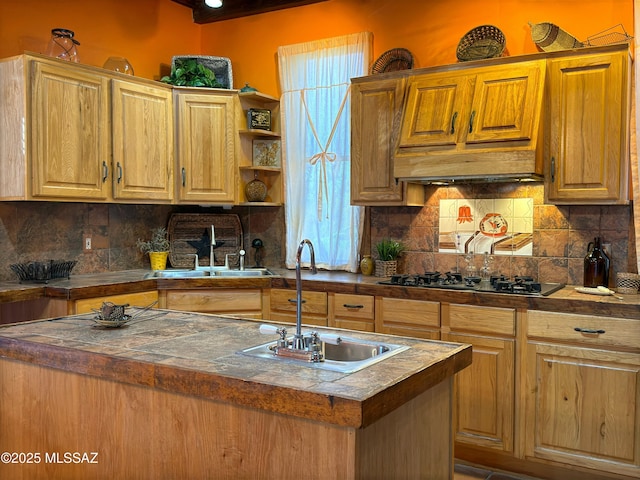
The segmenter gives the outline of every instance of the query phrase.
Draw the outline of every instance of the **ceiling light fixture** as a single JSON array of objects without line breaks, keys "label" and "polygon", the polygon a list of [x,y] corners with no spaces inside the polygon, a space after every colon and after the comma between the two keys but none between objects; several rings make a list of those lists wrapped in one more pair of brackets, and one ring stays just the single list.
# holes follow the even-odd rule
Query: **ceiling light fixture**
[{"label": "ceiling light fixture", "polygon": [[205,0],[205,4],[209,7],[214,8],[218,8],[222,7],[222,0]]}]

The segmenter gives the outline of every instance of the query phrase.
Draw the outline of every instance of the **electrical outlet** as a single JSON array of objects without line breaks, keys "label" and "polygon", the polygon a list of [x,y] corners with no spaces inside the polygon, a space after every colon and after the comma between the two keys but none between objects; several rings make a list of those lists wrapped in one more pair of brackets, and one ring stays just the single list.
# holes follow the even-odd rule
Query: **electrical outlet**
[{"label": "electrical outlet", "polygon": [[93,249],[92,248],[92,239],[90,235],[85,235],[84,238],[84,249],[85,251]]}]

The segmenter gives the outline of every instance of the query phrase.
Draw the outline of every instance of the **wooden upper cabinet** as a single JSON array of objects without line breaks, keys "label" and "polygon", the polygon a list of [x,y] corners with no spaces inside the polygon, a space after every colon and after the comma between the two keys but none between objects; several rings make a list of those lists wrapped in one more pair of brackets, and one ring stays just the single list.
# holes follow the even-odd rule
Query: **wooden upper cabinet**
[{"label": "wooden upper cabinet", "polygon": [[174,129],[172,99],[171,89],[138,84],[114,79],[112,89],[113,175],[113,198],[134,200],[141,202],[152,200],[169,201],[173,200],[174,184]]},{"label": "wooden upper cabinet", "polygon": [[424,190],[422,186],[408,184],[396,181],[393,170],[393,150],[397,138],[404,95],[405,79],[376,80],[352,83],[351,98],[351,205],[424,205]]},{"label": "wooden upper cabinet", "polygon": [[545,156],[546,202],[560,204],[628,204],[630,72],[629,52],[625,49],[616,52],[551,59],[548,63],[548,89],[549,107],[547,117],[549,142]]},{"label": "wooden upper cabinet", "polygon": [[466,71],[419,75],[409,80],[408,94],[399,147],[405,147],[464,148],[464,144],[498,143],[500,147],[504,141],[528,141],[532,139],[538,124],[537,119],[541,110],[544,68],[540,60],[507,66],[479,68]]},{"label": "wooden upper cabinet", "polygon": [[545,68],[543,59],[517,63],[422,74],[409,77],[400,136],[395,152],[395,176],[401,178],[450,178],[464,176],[479,176],[533,174],[542,174],[542,163],[536,154],[543,102]]},{"label": "wooden upper cabinet", "polygon": [[236,200],[237,166],[235,155],[234,93],[221,91],[214,93],[196,93],[191,89],[176,89],[177,122],[178,154],[178,202],[195,203],[233,204]]},{"label": "wooden upper cabinet", "polygon": [[34,197],[107,200],[111,184],[108,178],[110,163],[110,151],[108,78],[64,65],[50,64],[35,61],[31,63],[31,114],[27,119],[31,140],[31,165],[32,175],[31,192]]}]

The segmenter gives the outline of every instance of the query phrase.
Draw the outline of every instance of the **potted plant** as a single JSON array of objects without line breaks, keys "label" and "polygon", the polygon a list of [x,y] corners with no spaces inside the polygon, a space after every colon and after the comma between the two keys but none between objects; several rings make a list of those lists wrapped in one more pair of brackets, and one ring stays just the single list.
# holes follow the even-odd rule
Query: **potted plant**
[{"label": "potted plant", "polygon": [[380,277],[388,277],[396,273],[397,269],[397,259],[401,253],[405,252],[405,246],[400,242],[389,239],[383,239],[376,244],[376,250],[379,258],[376,261],[375,276]]},{"label": "potted plant", "polygon": [[152,230],[151,240],[145,241],[138,239],[136,244],[142,253],[148,253],[149,255],[152,270],[164,270],[166,267],[167,259],[170,249],[170,242],[167,236],[167,230],[163,227],[159,227]]},{"label": "potted plant", "polygon": [[194,57],[190,59],[180,59],[176,60],[171,72],[170,76],[166,76],[162,77],[161,81],[167,83],[178,86],[199,87],[221,88],[224,86],[217,79],[214,72],[210,69],[203,65],[198,63]]}]

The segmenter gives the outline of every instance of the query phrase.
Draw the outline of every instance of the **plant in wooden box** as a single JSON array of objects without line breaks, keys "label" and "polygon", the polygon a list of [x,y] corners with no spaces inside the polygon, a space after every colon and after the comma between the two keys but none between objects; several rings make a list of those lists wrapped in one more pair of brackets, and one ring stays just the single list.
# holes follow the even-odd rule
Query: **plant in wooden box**
[{"label": "plant in wooden box", "polygon": [[396,273],[397,269],[397,259],[401,253],[405,252],[405,246],[400,242],[389,239],[384,239],[377,243],[376,247],[378,258],[375,263],[375,277],[388,277]]},{"label": "plant in wooden box", "polygon": [[167,237],[167,230],[161,226],[152,230],[151,240],[145,241],[138,239],[136,244],[142,253],[148,253],[150,258],[151,268],[153,270],[163,270],[166,268],[167,258],[170,251],[170,242]]}]

